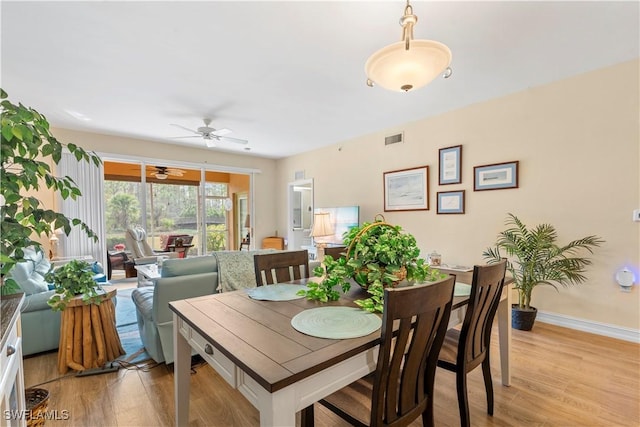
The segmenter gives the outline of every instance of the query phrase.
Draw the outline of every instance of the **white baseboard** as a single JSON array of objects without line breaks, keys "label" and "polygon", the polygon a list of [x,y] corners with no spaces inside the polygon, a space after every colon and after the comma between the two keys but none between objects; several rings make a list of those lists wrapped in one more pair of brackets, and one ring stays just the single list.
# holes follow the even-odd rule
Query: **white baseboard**
[{"label": "white baseboard", "polygon": [[619,339],[636,343],[640,343],[640,330],[588,320],[582,319],[560,314],[538,311],[536,321],[542,322],[591,333]]}]

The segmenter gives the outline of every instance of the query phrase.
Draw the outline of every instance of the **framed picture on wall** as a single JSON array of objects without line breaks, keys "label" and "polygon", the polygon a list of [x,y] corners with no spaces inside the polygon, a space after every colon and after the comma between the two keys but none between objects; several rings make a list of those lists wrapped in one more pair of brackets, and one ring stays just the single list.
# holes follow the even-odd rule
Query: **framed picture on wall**
[{"label": "framed picture on wall", "polygon": [[438,192],[437,195],[437,214],[465,214],[464,202],[465,190],[458,190],[460,191]]},{"label": "framed picture on wall", "polygon": [[478,166],[474,167],[474,191],[494,190],[514,188],[518,188],[518,170],[519,162],[517,161],[486,165]]},{"label": "framed picture on wall", "polygon": [[450,147],[439,149],[439,185],[457,184],[461,183],[461,167],[462,145],[459,145]]},{"label": "framed picture on wall", "polygon": [[420,167],[386,172],[383,174],[384,194],[384,211],[429,210],[428,179],[428,166],[422,166]]}]

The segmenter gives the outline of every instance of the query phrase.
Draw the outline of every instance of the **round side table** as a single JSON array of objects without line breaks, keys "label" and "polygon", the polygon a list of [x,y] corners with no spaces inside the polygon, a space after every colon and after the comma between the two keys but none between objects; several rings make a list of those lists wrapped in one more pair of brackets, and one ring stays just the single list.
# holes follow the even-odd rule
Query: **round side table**
[{"label": "round side table", "polygon": [[116,294],[117,289],[104,287],[104,293],[100,297],[100,304],[86,304],[82,299],[82,295],[76,296],[70,301],[62,312],[60,340],[58,356],[58,367],[59,373],[63,374],[67,372],[69,368],[80,371],[93,368],[102,367],[105,363],[125,354],[116,329],[115,316],[115,309],[112,299]]}]

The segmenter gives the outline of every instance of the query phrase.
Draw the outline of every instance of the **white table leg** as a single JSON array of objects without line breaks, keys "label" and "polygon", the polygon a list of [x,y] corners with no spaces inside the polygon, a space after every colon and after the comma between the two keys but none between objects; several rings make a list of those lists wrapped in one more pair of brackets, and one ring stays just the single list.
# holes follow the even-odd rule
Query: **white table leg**
[{"label": "white table leg", "polygon": [[511,342],[511,285],[508,285],[503,291],[502,297],[497,310],[499,335],[499,340],[501,368],[501,374],[502,384],[505,386],[511,386],[511,380],[510,364]]},{"label": "white table leg", "polygon": [[295,390],[291,387],[287,387],[271,394],[264,389],[257,390],[258,407],[260,414],[260,427],[295,427],[296,423],[296,401]]},{"label": "white table leg", "polygon": [[174,391],[175,411],[176,415],[175,426],[188,426],[189,422],[189,407],[190,385],[190,373],[191,347],[185,337],[179,331],[179,317],[174,313],[173,318],[174,359]]}]

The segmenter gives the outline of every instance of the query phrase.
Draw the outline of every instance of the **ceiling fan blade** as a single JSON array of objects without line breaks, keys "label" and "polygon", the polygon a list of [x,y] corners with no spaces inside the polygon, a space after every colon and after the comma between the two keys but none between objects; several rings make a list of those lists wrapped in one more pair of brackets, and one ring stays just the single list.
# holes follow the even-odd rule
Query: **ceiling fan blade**
[{"label": "ceiling fan blade", "polygon": [[223,136],[217,136],[218,135],[215,136],[217,140],[225,142],[231,142],[241,144],[248,144],[248,140],[246,140],[235,138]]},{"label": "ceiling fan blade", "polygon": [[220,136],[228,135],[228,134],[232,133],[232,130],[227,128],[220,128],[222,129],[217,129],[213,132],[212,133],[213,135]]},{"label": "ceiling fan blade", "polygon": [[198,134],[198,135],[187,136],[183,136],[171,137],[169,138],[176,139],[193,138],[202,138],[202,135]]},{"label": "ceiling fan blade", "polygon": [[184,126],[177,124],[169,124],[171,125],[185,130],[196,134],[199,135],[201,134],[198,131],[184,127]]},{"label": "ceiling fan blade", "polygon": [[215,140],[213,139],[206,139],[205,142],[207,147],[210,148],[215,148],[216,146]]}]

